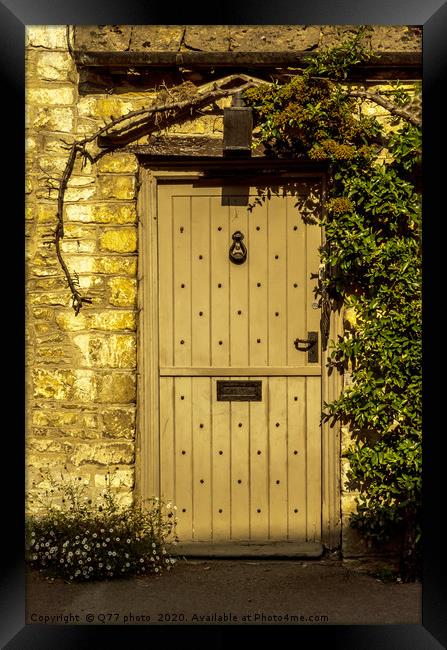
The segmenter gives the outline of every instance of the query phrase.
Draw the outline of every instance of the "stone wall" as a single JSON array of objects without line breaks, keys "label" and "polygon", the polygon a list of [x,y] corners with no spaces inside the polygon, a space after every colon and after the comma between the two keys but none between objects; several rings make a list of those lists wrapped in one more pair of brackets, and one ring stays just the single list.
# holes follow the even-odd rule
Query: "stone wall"
[{"label": "stone wall", "polygon": [[[111,81],[97,73],[95,84],[85,83],[70,54],[65,26],[39,26],[26,28],[26,182],[27,438],[28,493],[32,496],[49,486],[40,476],[40,468],[47,468],[53,476],[74,472],[86,481],[92,494],[103,487],[107,471],[116,469],[121,500],[133,499],[136,467],[137,331],[137,286],[138,246],[137,227],[138,159],[126,151],[104,155],[95,166],[77,163],[65,196],[65,235],[61,247],[69,268],[78,275],[81,292],[93,300],[75,317],[69,290],[55,254],[53,239],[56,224],[57,186],[66,162],[66,143],[93,133],[110,119],[150,104],[160,87],[161,75],[152,72],[134,84],[127,74],[124,84],[102,87]],[[203,50],[268,48],[288,49],[298,44],[305,49],[327,46],[340,39],[341,34],[352,29],[348,26],[263,27],[254,39],[254,27],[207,27],[97,26],[76,30],[77,49],[151,49],[176,51],[190,48]],[[380,50],[420,51],[420,31],[417,27],[376,27],[372,38]],[[168,132],[190,136],[205,135],[222,138],[222,112],[207,108],[199,118],[169,127]],[[355,495],[345,490],[346,463],[342,461],[342,509],[343,547],[347,555],[364,555],[366,547],[348,525],[349,514],[355,506]],[[387,122],[386,111],[368,102],[361,108]],[[169,71],[161,73],[168,86],[176,81]],[[342,431],[342,446],[349,444],[349,431]],[[204,80],[199,74],[188,77],[200,85]],[[376,82],[368,87],[374,90],[385,87]],[[229,102],[219,101],[220,109]],[[138,141],[144,145],[147,135]]]},{"label": "stone wall", "polygon": [[81,291],[92,298],[92,305],[75,315],[71,306],[70,293],[55,254],[54,237],[57,192],[52,181],[59,178],[66,162],[65,144],[75,137],[98,129],[108,98],[100,99],[94,109],[78,92],[78,72],[68,51],[65,27],[29,27],[26,31],[26,101],[27,105],[26,186],[27,377],[27,457],[29,490],[32,495],[42,482],[38,469],[47,467],[53,475],[74,471],[88,481],[92,489],[103,485],[106,471],[117,467],[123,499],[131,497],[134,480],[136,400],[137,219],[136,202],[138,164],[134,156],[122,153],[103,157],[93,169],[89,164],[83,168],[77,163],[66,192],[65,229],[62,250],[69,268],[78,274]]}]

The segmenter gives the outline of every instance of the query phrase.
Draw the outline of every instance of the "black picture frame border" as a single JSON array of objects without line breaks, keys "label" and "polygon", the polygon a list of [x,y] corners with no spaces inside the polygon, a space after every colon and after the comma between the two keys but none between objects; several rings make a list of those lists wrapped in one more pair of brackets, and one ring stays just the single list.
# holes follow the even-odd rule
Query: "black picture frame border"
[{"label": "black picture frame border", "polygon": [[[4,144],[2,160],[5,164],[2,176],[4,190],[14,188],[6,215],[14,215],[14,219],[8,219],[5,243],[13,255],[22,250],[24,204],[22,190],[24,178],[23,158],[24,114],[24,25],[91,24],[171,24],[174,14],[176,24],[394,24],[423,26],[424,147],[423,206],[425,223],[439,213],[443,198],[441,192],[445,184],[443,166],[438,164],[444,154],[442,93],[447,59],[447,5],[437,0],[397,0],[391,4],[386,1],[345,0],[338,2],[315,0],[311,3],[294,3],[290,0],[277,0],[273,3],[250,0],[239,6],[231,2],[214,3],[210,10],[185,5],[178,10],[171,5],[164,11],[134,0],[119,3],[115,0],[75,1],[55,3],[50,0],[3,0],[0,4],[0,70],[3,76],[4,99],[0,102],[4,128],[4,139],[9,138],[9,148]],[[441,468],[443,435],[439,435],[439,404],[443,404],[442,387],[434,382],[428,369],[439,364],[439,352],[430,342],[439,330],[433,315],[436,296],[440,293],[434,282],[443,270],[443,238],[430,225],[424,226],[424,536],[423,623],[419,626],[293,626],[237,627],[237,635],[241,642],[253,643],[259,634],[266,643],[277,643],[284,631],[303,643],[329,641],[333,647],[369,650],[442,648],[447,639],[443,614],[446,600],[440,580],[440,567],[445,553],[439,519],[443,472]],[[9,473],[4,512],[8,550],[2,554],[7,563],[3,570],[0,590],[2,647],[21,650],[33,649],[105,647],[109,640],[120,641],[185,644],[190,640],[215,648],[226,646],[234,631],[234,626],[200,628],[196,626],[161,628],[154,626],[59,626],[25,625],[25,571],[23,555],[24,442],[22,432],[24,428],[24,374],[20,367],[24,356],[23,332],[24,320],[16,299],[14,306],[18,320],[15,335],[7,328],[5,359],[10,376],[6,409],[10,418],[4,416]],[[24,275],[19,252],[13,275],[7,279],[15,285],[15,297],[23,295]]]}]

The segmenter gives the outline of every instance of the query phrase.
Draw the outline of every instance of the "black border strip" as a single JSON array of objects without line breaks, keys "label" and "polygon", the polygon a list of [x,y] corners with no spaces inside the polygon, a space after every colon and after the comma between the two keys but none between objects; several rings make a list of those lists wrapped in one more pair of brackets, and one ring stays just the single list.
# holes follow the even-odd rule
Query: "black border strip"
[{"label": "black border strip", "polygon": [[[409,650],[439,648],[447,641],[444,611],[446,599],[441,589],[439,564],[445,556],[444,540],[439,523],[443,512],[438,495],[445,493],[441,481],[445,473],[442,449],[444,422],[440,406],[445,399],[442,382],[425,369],[439,366],[444,326],[435,321],[445,289],[434,286],[444,274],[444,239],[439,233],[445,211],[442,191],[445,185],[443,160],[445,156],[444,76],[447,59],[447,5],[437,0],[410,0],[340,1],[314,0],[310,3],[293,3],[289,0],[278,0],[274,3],[248,0],[244,3],[216,2],[196,15],[192,6],[185,2],[178,9],[166,2],[166,11],[138,1],[96,0],[88,2],[77,0],[55,3],[51,0],[4,0],[0,5],[0,66],[3,76],[1,109],[3,113],[2,182],[3,192],[4,251],[16,255],[12,266],[3,265],[6,278],[3,306],[8,310],[7,329],[3,336],[4,372],[8,373],[8,389],[3,406],[4,457],[3,478],[3,557],[8,562],[1,575],[1,646],[20,650],[33,649],[105,647],[109,640],[158,643],[197,642],[199,628],[171,628],[75,626],[71,627],[24,625],[23,503],[24,491],[23,393],[24,377],[21,365],[23,358],[23,313],[16,299],[23,290],[23,199],[24,47],[24,26],[30,24],[172,24],[173,18],[177,24],[395,24],[424,26],[423,70],[424,74],[424,347],[424,537],[423,626],[317,626],[261,628],[262,640],[276,644],[285,630],[302,644],[328,641],[335,648],[362,650]],[[208,647],[221,648],[233,634],[233,627],[200,628],[200,641]],[[236,628],[241,643],[256,643],[259,628]],[[8,319],[14,311],[18,326],[11,327]]]}]

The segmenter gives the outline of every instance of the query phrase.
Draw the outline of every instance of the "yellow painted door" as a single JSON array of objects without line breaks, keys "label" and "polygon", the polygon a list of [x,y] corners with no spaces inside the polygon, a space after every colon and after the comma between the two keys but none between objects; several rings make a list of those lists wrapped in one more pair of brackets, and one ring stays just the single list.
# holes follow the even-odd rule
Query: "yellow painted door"
[{"label": "yellow painted door", "polygon": [[[159,184],[158,207],[160,494],[177,506],[178,532],[181,542],[288,541],[319,541],[321,534],[321,352],[318,341],[318,361],[308,361],[308,352],[296,350],[294,339],[307,339],[310,331],[318,332],[320,315],[315,295],[319,266],[320,227],[312,217],[320,205],[318,187],[308,179],[295,181],[260,198],[256,188],[181,183]],[[221,401],[217,399],[217,381],[261,380],[263,398],[259,401]],[[248,257],[242,265],[231,262],[228,253],[236,230],[243,234]]]}]

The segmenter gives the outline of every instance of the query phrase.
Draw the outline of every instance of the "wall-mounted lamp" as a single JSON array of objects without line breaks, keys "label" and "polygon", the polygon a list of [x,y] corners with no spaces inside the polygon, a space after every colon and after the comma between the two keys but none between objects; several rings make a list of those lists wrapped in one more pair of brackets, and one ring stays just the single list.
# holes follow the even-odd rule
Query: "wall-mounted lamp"
[{"label": "wall-mounted lamp", "polygon": [[224,121],[223,150],[225,156],[251,156],[251,147],[253,124],[252,109],[246,106],[241,96],[241,93],[236,93],[233,97],[232,106],[224,109]]}]

